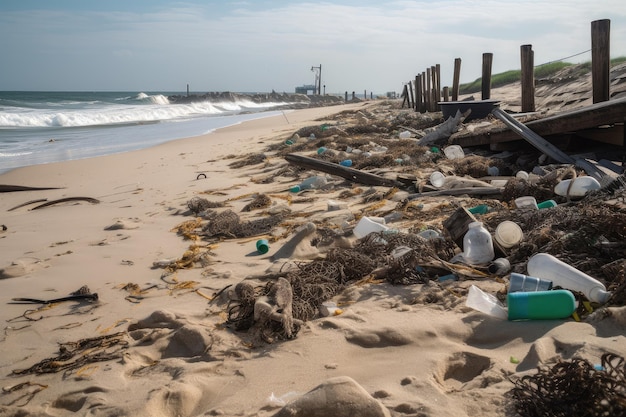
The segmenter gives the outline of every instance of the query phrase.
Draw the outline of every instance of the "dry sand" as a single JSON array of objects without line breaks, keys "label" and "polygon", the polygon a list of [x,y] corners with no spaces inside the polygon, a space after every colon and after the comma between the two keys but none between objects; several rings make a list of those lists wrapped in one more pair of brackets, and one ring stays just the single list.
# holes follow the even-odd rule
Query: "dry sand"
[{"label": "dry sand", "polygon": [[[322,118],[344,110],[368,107],[368,102],[340,106],[299,110],[280,116],[243,123],[205,136],[168,143],[150,149],[90,159],[21,168],[0,176],[0,183],[36,187],[62,187],[56,190],[3,193],[0,202],[1,221],[8,229],[0,234],[0,296],[2,332],[0,415],[25,416],[62,416],[72,414],[99,416],[270,416],[277,413],[285,402],[297,398],[331,378],[347,375],[384,406],[387,414],[401,416],[506,416],[505,393],[513,387],[508,377],[524,375],[539,365],[579,356],[598,364],[604,351],[626,356],[624,330],[626,315],[617,308],[613,316],[594,324],[565,321],[506,322],[466,308],[463,297],[443,297],[445,286],[439,289],[441,302],[428,304],[414,302],[423,294],[423,285],[397,286],[376,282],[352,287],[336,299],[344,303],[341,315],[310,320],[293,340],[250,346],[247,337],[224,326],[226,306],[222,296],[211,303],[205,298],[252,275],[259,275],[285,261],[269,259],[290,236],[273,243],[267,256],[256,253],[255,238],[225,240],[213,248],[208,266],[179,271],[162,281],[163,269],[153,267],[153,262],[179,258],[191,245],[171,230],[191,216],[183,216],[189,200],[211,190],[211,200],[231,200],[229,208],[238,213],[252,198],[235,198],[254,192],[286,195],[294,180],[260,184],[250,181],[262,173],[263,164],[236,170],[229,169],[227,155],[260,152],[269,144],[284,140],[300,127],[322,123]],[[13,375],[59,353],[59,344],[129,331],[133,336],[121,335],[128,344],[119,359],[86,363],[78,369],[38,375]],[[14,297],[52,299],[66,296],[85,285],[100,298],[95,302],[62,302],[22,316],[26,310],[40,306],[10,303]],[[31,211],[34,204],[8,210],[33,199],[58,199],[68,197],[92,197],[101,202],[74,201]],[[342,190],[312,192],[315,200],[296,209],[312,213],[325,213],[326,202]],[[141,299],[132,299],[123,287],[131,282],[146,290]],[[478,284],[488,291],[500,290],[503,283],[485,279]],[[113,344],[107,352],[114,352],[123,345]],[[194,286],[172,285],[177,283],[195,282]],[[274,204],[286,204],[276,197]]]}]

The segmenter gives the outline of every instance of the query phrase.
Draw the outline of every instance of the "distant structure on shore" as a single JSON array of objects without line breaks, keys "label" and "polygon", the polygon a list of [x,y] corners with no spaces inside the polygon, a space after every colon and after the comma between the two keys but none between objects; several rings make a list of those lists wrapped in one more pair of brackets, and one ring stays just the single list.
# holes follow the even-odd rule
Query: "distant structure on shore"
[{"label": "distant structure on shore", "polygon": [[295,93],[297,94],[312,95],[316,94],[316,89],[318,88],[314,85],[312,85],[308,84],[310,85],[303,85],[295,88]]}]

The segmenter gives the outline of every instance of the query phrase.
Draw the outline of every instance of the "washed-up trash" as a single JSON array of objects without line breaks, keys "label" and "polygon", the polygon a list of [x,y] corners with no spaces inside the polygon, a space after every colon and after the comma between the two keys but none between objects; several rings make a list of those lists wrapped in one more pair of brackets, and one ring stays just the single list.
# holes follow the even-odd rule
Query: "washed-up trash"
[{"label": "washed-up trash", "polygon": [[554,286],[558,286],[569,290],[582,292],[591,302],[596,302],[602,304],[606,303],[612,294],[606,291],[606,287],[601,282],[568,264],[547,253],[540,253],[532,256],[528,262],[527,267],[529,275],[545,279],[552,281]]},{"label": "washed-up trash", "polygon": [[492,238],[488,230],[483,226],[482,222],[473,222],[468,225],[468,230],[463,239],[463,248],[464,258],[470,265],[476,265],[485,264],[493,260],[495,256]]},{"label": "washed-up trash", "polygon": [[554,189],[555,194],[566,197],[577,198],[582,198],[589,192],[595,190],[599,190],[601,187],[600,183],[594,178],[590,176],[582,176],[574,179],[563,180],[556,185]]},{"label": "washed-up trash", "polygon": [[445,155],[449,160],[461,159],[465,157],[465,154],[461,146],[457,145],[450,145],[443,149]]},{"label": "washed-up trash", "polygon": [[323,176],[314,176],[304,180],[300,184],[295,186],[290,189],[290,191],[296,193],[304,190],[321,188],[327,184],[327,179]]},{"label": "washed-up trash", "polygon": [[256,242],[256,246],[257,250],[260,254],[264,254],[268,252],[269,250],[269,244],[267,239],[261,239]]},{"label": "washed-up trash", "polygon": [[373,232],[378,232],[390,230],[387,226],[381,222],[377,222],[372,219],[368,217],[364,216],[359,221],[353,231],[354,235],[358,238],[362,238]]},{"label": "washed-up trash", "polygon": [[511,268],[510,262],[505,258],[496,258],[488,267],[488,271],[492,274],[501,276],[506,274]]},{"label": "washed-up trash", "polygon": [[517,292],[507,294],[507,308],[494,296],[484,292],[473,284],[469,289],[466,301],[467,306],[495,318],[513,320],[543,320],[562,319],[570,316],[574,313],[576,306],[575,298],[571,292],[566,290],[539,291],[533,292]]},{"label": "washed-up trash", "polygon": [[494,234],[494,238],[500,245],[506,249],[511,248],[517,245],[522,241],[523,237],[523,232],[521,228],[514,222],[506,220],[500,223],[496,228]]},{"label": "washed-up trash", "polygon": [[556,207],[557,205],[556,201],[555,201],[551,199],[549,200],[548,200],[538,203],[537,204],[538,209],[543,209]]},{"label": "washed-up trash", "polygon": [[523,196],[515,199],[514,201],[516,208],[521,209],[528,209],[526,208],[538,209],[538,205],[536,200],[535,197],[531,196]]},{"label": "washed-up trash", "polygon": [[508,293],[519,292],[525,292],[546,291],[551,290],[553,285],[552,281],[542,279],[517,273],[511,273],[509,283]]},{"label": "washed-up trash", "polygon": [[399,133],[399,138],[402,139],[407,139],[411,138],[411,132],[407,131],[403,131]]}]

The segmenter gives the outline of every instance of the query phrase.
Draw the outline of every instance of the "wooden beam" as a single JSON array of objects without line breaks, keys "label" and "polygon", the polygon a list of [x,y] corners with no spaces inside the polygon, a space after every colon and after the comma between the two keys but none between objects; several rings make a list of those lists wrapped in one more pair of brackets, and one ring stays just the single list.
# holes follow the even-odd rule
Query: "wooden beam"
[{"label": "wooden beam", "polygon": [[453,83],[452,90],[452,101],[458,101],[459,96],[460,82],[461,59],[462,58],[455,58],[454,65]]},{"label": "wooden beam", "polygon": [[610,100],[610,85],[610,20],[605,19],[593,21],[591,25],[592,63],[592,77],[593,103],[597,103]]},{"label": "wooden beam", "polygon": [[486,100],[490,99],[491,87],[492,64],[493,60],[493,53],[483,53],[482,76],[481,90],[481,94],[482,100]]},{"label": "wooden beam", "polygon": [[535,112],[535,90],[534,67],[534,54],[532,49],[532,45],[521,45],[521,100],[522,104],[521,108],[522,112]]},{"label": "wooden beam", "polygon": [[338,176],[353,182],[366,185],[381,186],[398,187],[402,188],[405,185],[395,180],[386,178],[370,173],[347,167],[342,166],[338,164],[297,154],[289,154],[285,156],[285,160],[291,164],[305,168],[319,171]]},{"label": "wooden beam", "polygon": [[[595,104],[581,108],[563,112],[541,119],[526,123],[527,127],[543,137],[594,128],[604,125],[609,125],[626,122],[626,97]],[[517,134],[506,127],[497,130],[495,129],[481,133],[466,134],[462,132],[453,134],[450,138],[451,143],[458,144],[462,146],[473,146],[484,145],[496,142],[505,142],[521,139]]]}]

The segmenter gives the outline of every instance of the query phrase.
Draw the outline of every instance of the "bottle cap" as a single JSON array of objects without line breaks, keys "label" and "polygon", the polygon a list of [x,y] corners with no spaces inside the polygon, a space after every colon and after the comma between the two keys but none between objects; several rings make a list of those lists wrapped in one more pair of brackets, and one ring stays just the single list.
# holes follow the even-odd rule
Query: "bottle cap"
[{"label": "bottle cap", "polygon": [[523,238],[523,233],[521,228],[515,223],[507,220],[500,223],[497,227],[495,231],[494,236],[496,240],[499,244],[505,248],[510,248],[520,243]]},{"label": "bottle cap", "polygon": [[290,192],[297,193],[301,191],[301,187],[299,185],[295,185],[297,186],[294,186],[290,188]]}]

